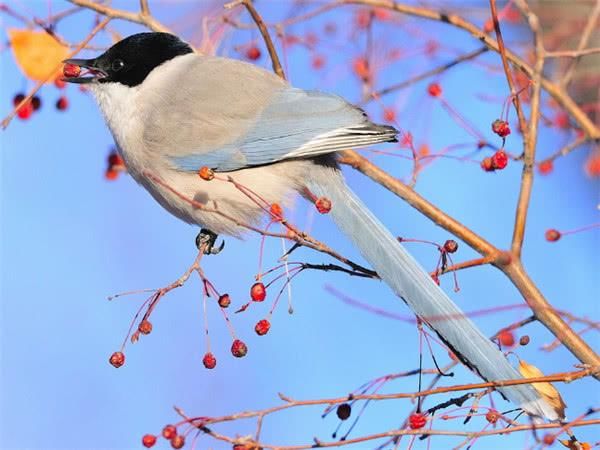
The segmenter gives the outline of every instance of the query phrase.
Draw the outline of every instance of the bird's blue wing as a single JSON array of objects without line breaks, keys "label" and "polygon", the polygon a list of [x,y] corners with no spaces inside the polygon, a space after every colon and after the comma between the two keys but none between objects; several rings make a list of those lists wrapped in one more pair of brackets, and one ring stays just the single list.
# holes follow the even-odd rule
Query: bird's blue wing
[{"label": "bird's blue wing", "polygon": [[[204,166],[220,171],[231,171],[243,168],[267,164],[287,159],[313,156],[354,147],[366,146],[378,142],[394,140],[396,132],[392,127],[380,126],[371,123],[366,117],[363,111],[351,105],[338,96],[314,91],[307,91],[290,87],[285,87],[273,97],[267,106],[259,112],[249,129],[234,141],[214,150],[170,157],[177,170],[195,171]],[[236,127],[235,118],[231,122],[231,127]]]}]

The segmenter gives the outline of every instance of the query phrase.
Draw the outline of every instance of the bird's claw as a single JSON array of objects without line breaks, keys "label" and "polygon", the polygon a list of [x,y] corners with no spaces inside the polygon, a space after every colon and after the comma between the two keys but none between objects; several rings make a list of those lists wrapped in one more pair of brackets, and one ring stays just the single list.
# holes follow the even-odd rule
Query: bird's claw
[{"label": "bird's claw", "polygon": [[196,238],[196,245],[199,250],[202,249],[204,254],[208,255],[212,254],[213,255],[219,254],[223,250],[225,245],[225,241],[222,241],[220,245],[218,246],[215,245],[218,235],[210,230],[202,228]]}]

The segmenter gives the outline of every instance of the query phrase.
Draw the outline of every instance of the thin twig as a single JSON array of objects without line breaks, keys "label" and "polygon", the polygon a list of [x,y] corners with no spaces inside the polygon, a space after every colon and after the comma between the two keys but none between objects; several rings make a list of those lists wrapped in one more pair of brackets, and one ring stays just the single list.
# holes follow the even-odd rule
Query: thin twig
[{"label": "thin twig", "polygon": [[526,120],[516,88],[511,69],[508,61],[507,54],[502,35],[495,0],[489,0],[493,23],[500,55],[501,55],[502,63],[509,88],[513,104],[514,104],[518,118],[519,126],[525,142],[527,142],[529,132]]},{"label": "thin twig", "polygon": [[[576,51],[579,52],[583,51],[587,44],[593,32],[596,28],[597,23],[600,16],[600,0],[596,0],[596,3],[590,15],[586,25],[583,31]],[[581,58],[582,54],[579,54],[571,61],[563,77],[560,82],[562,88],[566,89],[570,83],[575,72],[577,65]]]},{"label": "thin twig", "polygon": [[[545,50],[543,46],[542,36],[538,18],[529,8],[525,1],[518,0],[519,6],[525,13],[534,37],[535,57],[535,64],[533,78],[533,91],[531,99],[531,108],[527,134],[524,134],[524,145],[523,166],[519,196],[516,211],[511,250],[515,256],[520,258],[525,232],[527,217],[533,184],[535,158],[540,111],[541,87],[541,78],[545,60]],[[499,34],[499,42],[502,40]],[[490,0],[492,4],[496,1]]]},{"label": "thin twig", "polygon": [[171,31],[164,25],[155,19],[153,16],[140,13],[136,13],[118,9],[102,4],[94,2],[90,0],[67,0],[70,2],[78,6],[92,10],[109,18],[120,19],[143,25],[156,32],[165,32],[170,33]]},{"label": "thin twig", "polygon": [[244,5],[250,14],[257,26],[264,40],[272,62],[273,71],[283,79],[285,79],[285,75],[275,48],[266,26],[260,15],[254,7],[251,0],[237,0],[223,5],[227,10],[240,5]]},{"label": "thin twig", "polygon": [[[61,61],[50,71],[46,77],[37,83],[34,87],[12,111],[2,120],[1,125],[2,129],[6,129],[14,117],[20,109],[22,107],[29,102],[36,93],[40,90],[43,85],[49,81],[52,76],[58,72],[63,65]],[[67,55],[67,59],[75,55],[86,46],[89,41],[100,31],[106,27],[111,20],[110,16],[106,18],[96,25],[89,35]]]},{"label": "thin twig", "polygon": [[469,61],[488,51],[488,47],[485,46],[462,55],[448,62],[437,67],[422,73],[402,82],[391,85],[379,91],[372,93],[367,102],[388,94],[392,92],[400,90],[410,86],[422,80],[441,73],[445,72],[449,69],[463,62]]}]

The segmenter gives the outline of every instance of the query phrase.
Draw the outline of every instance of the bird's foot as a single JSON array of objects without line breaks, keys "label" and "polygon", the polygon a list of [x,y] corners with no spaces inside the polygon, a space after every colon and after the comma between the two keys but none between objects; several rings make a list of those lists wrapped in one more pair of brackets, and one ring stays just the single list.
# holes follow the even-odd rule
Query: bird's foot
[{"label": "bird's foot", "polygon": [[202,228],[198,234],[195,241],[196,245],[199,250],[203,249],[203,253],[207,255],[213,254],[214,255],[219,254],[223,250],[225,245],[225,241],[221,242],[220,246],[215,246],[218,235],[210,230]]}]

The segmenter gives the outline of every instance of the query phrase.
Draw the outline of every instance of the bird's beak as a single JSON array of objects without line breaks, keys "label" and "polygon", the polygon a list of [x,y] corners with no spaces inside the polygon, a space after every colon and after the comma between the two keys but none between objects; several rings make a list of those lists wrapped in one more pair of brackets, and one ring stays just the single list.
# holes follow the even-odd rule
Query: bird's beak
[{"label": "bird's beak", "polygon": [[81,84],[88,84],[102,80],[108,77],[108,74],[98,66],[97,59],[68,59],[63,61],[64,64],[78,67],[81,70],[78,76],[68,76],[68,71],[66,70],[63,80],[67,82]]}]

